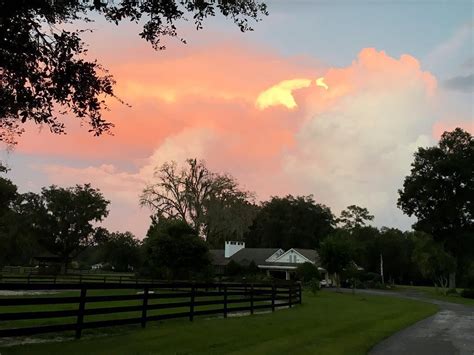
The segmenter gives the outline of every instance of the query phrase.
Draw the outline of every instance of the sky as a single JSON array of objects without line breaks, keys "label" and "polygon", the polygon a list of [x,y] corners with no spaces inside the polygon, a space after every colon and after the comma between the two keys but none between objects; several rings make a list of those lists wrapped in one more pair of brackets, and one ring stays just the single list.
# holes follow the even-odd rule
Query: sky
[{"label": "sky", "polygon": [[233,175],[243,188],[254,191],[259,202],[277,195],[313,195],[316,202],[328,205],[336,215],[348,205],[355,204],[368,208],[375,216],[374,225],[409,229],[413,221],[396,208],[396,200],[417,148],[436,144],[443,131],[461,127],[474,134],[473,97],[474,75],[473,2],[461,0],[344,1],[340,0],[267,1],[270,15],[254,26],[255,31],[242,33],[228,20],[219,16],[207,22],[204,30],[198,31],[185,22],[179,29],[187,44],[168,39],[166,51],[156,51],[138,37],[139,27],[128,23],[118,27],[98,19],[90,25],[96,32],[87,35],[90,59],[97,58],[116,78],[116,94],[128,104],[110,101],[111,110],[103,116],[115,124],[113,136],[93,137],[71,117],[66,119],[67,136],[52,135],[47,129],[30,126],[13,151],[2,150],[0,157],[11,169],[9,175],[22,192],[35,191],[52,184],[64,186],[87,183],[99,188],[111,203],[109,215],[103,224],[112,231],[130,231],[143,239],[150,222],[150,211],[139,206],[139,196],[146,184],[153,182],[154,168],[172,160],[182,165],[187,158],[204,159],[211,170]]}]

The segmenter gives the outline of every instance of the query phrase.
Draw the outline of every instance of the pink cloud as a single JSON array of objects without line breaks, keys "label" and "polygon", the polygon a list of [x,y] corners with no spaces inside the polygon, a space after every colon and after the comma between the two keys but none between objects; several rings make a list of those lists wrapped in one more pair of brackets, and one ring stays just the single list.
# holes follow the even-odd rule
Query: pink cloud
[{"label": "pink cloud", "polygon": [[452,131],[456,128],[461,128],[473,134],[474,134],[474,120],[469,121],[465,120],[448,120],[444,121],[440,121],[436,122],[433,126],[432,133],[433,137],[438,140],[445,131]]},{"label": "pink cloud", "polygon": [[[197,50],[184,50],[164,55],[138,50],[135,55],[122,62],[110,60],[111,70],[118,80],[117,93],[131,104],[132,108],[113,103],[109,118],[116,124],[115,137],[90,138],[85,131],[74,125],[68,137],[56,137],[46,134],[28,133],[17,149],[24,153],[81,159],[90,163],[86,169],[50,163],[40,169],[48,175],[51,182],[68,185],[76,183],[91,182],[102,190],[117,208],[110,218],[109,224],[119,229],[130,229],[142,237],[146,228],[148,211],[138,210],[138,196],[147,181],[151,180],[154,167],[170,160],[182,162],[190,156],[205,159],[212,170],[231,173],[247,188],[257,192],[259,198],[264,199],[271,195],[293,193],[315,194],[319,199],[337,210],[353,203],[361,203],[386,220],[395,208],[393,197],[417,146],[430,143],[431,128],[436,117],[431,107],[437,95],[435,76],[422,70],[418,61],[408,54],[395,59],[383,52],[371,48],[363,49],[351,65],[343,68],[324,68],[307,65],[318,61],[308,59],[303,66],[298,58],[285,58],[271,52],[234,43],[230,44],[213,44]],[[259,109],[255,103],[260,94],[281,81],[307,77],[312,84],[291,92],[296,105],[292,110],[280,105]],[[136,225],[123,218],[123,211],[128,209],[136,218]],[[329,90],[317,86],[315,80],[323,75]],[[120,163],[129,166],[131,161],[136,169],[121,171]]]}]

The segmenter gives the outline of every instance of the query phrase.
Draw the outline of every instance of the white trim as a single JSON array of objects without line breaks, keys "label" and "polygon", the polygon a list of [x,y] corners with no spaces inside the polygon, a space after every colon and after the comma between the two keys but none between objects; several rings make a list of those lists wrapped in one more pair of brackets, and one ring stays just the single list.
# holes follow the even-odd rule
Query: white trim
[{"label": "white trim", "polygon": [[258,268],[267,269],[273,269],[290,270],[296,270],[297,268],[297,266],[291,266],[273,265],[258,265]]},{"label": "white trim", "polygon": [[[304,261],[302,262],[309,262],[313,264],[315,264],[315,261],[312,261],[303,255],[293,248],[291,248],[277,258],[276,260],[270,262],[279,262],[279,260],[283,258],[286,255],[291,252],[293,252],[300,256]],[[294,263],[297,264],[301,264],[299,263]]]},{"label": "white trim", "polygon": [[[265,260],[267,262],[273,262],[279,258],[280,256],[284,254],[284,250],[280,248],[276,251]],[[276,255],[274,254],[277,254],[280,253],[280,255],[276,256],[274,260],[270,260]]]}]

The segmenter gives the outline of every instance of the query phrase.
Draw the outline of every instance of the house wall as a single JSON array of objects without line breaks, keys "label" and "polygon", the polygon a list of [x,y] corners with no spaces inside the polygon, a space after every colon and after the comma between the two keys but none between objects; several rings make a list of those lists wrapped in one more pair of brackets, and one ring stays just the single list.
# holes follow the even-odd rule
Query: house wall
[{"label": "house wall", "polygon": [[225,258],[229,258],[230,257],[242,249],[246,248],[245,247],[245,242],[237,241],[226,241],[225,243],[225,247],[224,254]]}]

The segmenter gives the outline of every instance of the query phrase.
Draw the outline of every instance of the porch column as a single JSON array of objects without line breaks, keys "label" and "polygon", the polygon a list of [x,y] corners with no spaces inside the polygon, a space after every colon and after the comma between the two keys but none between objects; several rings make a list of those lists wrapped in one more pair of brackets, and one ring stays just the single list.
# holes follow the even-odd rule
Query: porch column
[{"label": "porch column", "polygon": [[266,271],[266,274],[269,278],[271,276],[270,271],[268,268]]},{"label": "porch column", "polygon": [[285,271],[286,279],[286,280],[290,280],[290,272],[289,271]]}]

